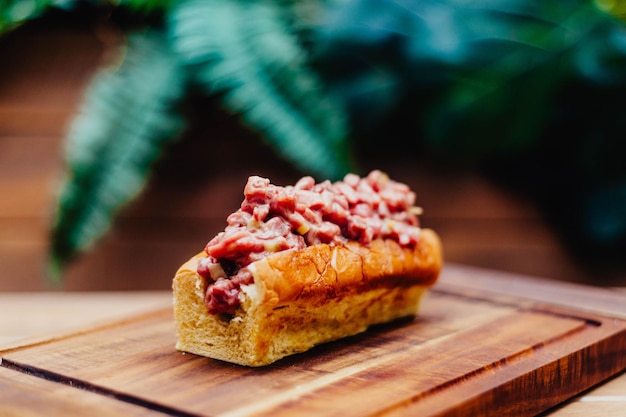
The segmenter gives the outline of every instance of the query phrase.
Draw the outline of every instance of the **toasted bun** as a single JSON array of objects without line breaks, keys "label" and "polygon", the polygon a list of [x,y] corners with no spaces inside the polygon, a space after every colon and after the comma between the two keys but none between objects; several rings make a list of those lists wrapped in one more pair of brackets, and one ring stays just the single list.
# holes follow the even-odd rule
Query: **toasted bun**
[{"label": "toasted bun", "polygon": [[402,248],[394,240],[375,240],[368,248],[352,241],[346,246],[313,245],[301,251],[291,250],[276,253],[248,266],[254,277],[254,284],[242,286],[241,306],[233,316],[213,315],[208,313],[204,300],[207,283],[196,271],[198,260],[206,254],[197,254],[178,269],[173,282],[173,296],[175,319],[178,337],[176,349],[247,366],[264,366],[289,355],[306,351],[318,344],[363,332],[371,325],[417,314],[421,298],[425,290],[436,282],[442,265],[442,253],[440,240],[435,232],[428,228],[421,231],[420,243],[413,249]]}]

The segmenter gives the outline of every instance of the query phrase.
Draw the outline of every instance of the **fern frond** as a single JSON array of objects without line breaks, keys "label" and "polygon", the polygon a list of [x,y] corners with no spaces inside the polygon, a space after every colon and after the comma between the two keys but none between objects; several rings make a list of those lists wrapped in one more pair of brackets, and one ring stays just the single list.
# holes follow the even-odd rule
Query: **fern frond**
[{"label": "fern frond", "polygon": [[161,35],[153,32],[141,32],[130,35],[121,64],[118,68],[106,68],[92,81],[81,108],[71,127],[66,143],[67,175],[61,189],[51,240],[51,271],[59,271],[67,261],[91,247],[108,229],[117,212],[140,192],[146,183],[152,166],[167,145],[177,139],[184,126],[184,122],[177,112],[176,106],[184,94],[184,74]]},{"label": "fern frond", "polygon": [[286,20],[279,2],[263,1],[186,0],[173,9],[169,23],[174,47],[194,74],[196,82],[209,94],[220,94],[223,105],[233,112],[238,113],[249,126],[262,133],[264,139],[274,147],[277,152],[301,169],[328,178],[338,178],[353,168],[350,159],[345,111],[338,102],[332,99],[308,64],[305,50],[301,46]]}]

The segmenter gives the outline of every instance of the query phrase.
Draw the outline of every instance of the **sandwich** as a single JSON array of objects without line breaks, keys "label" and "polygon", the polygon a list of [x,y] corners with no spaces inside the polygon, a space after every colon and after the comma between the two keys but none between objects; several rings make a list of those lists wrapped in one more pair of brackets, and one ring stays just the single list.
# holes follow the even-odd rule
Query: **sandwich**
[{"label": "sandwich", "polygon": [[244,199],[239,208],[227,217],[227,226],[207,243],[204,249],[180,266],[173,280],[173,304],[178,350],[250,367],[266,366],[287,356],[305,352],[319,344],[365,332],[370,326],[417,315],[422,296],[438,279],[443,263],[441,242],[435,230],[419,226],[420,208],[415,205],[416,195],[406,184],[393,180],[381,170],[374,170],[364,177],[349,173],[340,181],[333,182],[326,180],[318,183],[310,176],[303,177],[293,185],[281,186],[272,184],[268,178],[250,176],[244,188]]}]

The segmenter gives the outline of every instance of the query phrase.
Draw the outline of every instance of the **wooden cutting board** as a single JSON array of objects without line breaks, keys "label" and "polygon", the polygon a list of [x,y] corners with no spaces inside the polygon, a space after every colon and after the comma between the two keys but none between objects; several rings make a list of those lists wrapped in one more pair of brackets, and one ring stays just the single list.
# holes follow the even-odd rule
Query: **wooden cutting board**
[{"label": "wooden cutting board", "polygon": [[176,351],[172,312],[169,308],[117,321],[73,334],[0,352],[3,372],[42,378],[67,390],[106,397],[106,401],[135,406],[132,410],[142,410],[179,416],[390,416],[472,416],[535,415],[626,369],[626,295],[597,288],[527,278],[449,264],[435,287],[425,297],[418,317],[376,327],[363,334],[317,347],[309,352],[291,357],[265,368],[247,368]]}]

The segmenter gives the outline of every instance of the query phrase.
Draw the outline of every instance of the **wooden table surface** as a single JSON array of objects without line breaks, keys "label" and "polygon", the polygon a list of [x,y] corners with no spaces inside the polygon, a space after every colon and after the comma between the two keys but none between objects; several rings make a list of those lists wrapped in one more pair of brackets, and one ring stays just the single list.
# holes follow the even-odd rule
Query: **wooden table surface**
[{"label": "wooden table surface", "polygon": [[[133,316],[169,307],[171,303],[171,291],[127,291],[123,292],[16,292],[0,293],[0,302],[3,312],[0,316],[0,351],[28,345],[33,346],[45,341],[59,340],[68,335]],[[97,393],[80,390],[16,371],[5,366],[0,366],[0,411],[13,416],[24,416],[37,415],[43,408],[59,410],[67,415],[88,408],[89,404],[97,399],[99,407],[111,415],[122,412],[126,415],[153,415],[150,410],[99,397]],[[542,415],[561,417],[596,416],[623,416],[626,409],[626,372],[616,376],[552,409]],[[523,286],[514,290],[524,291]],[[617,287],[614,291],[626,291]],[[551,291],[548,285],[546,295]],[[612,307],[607,304],[607,311]]]}]

